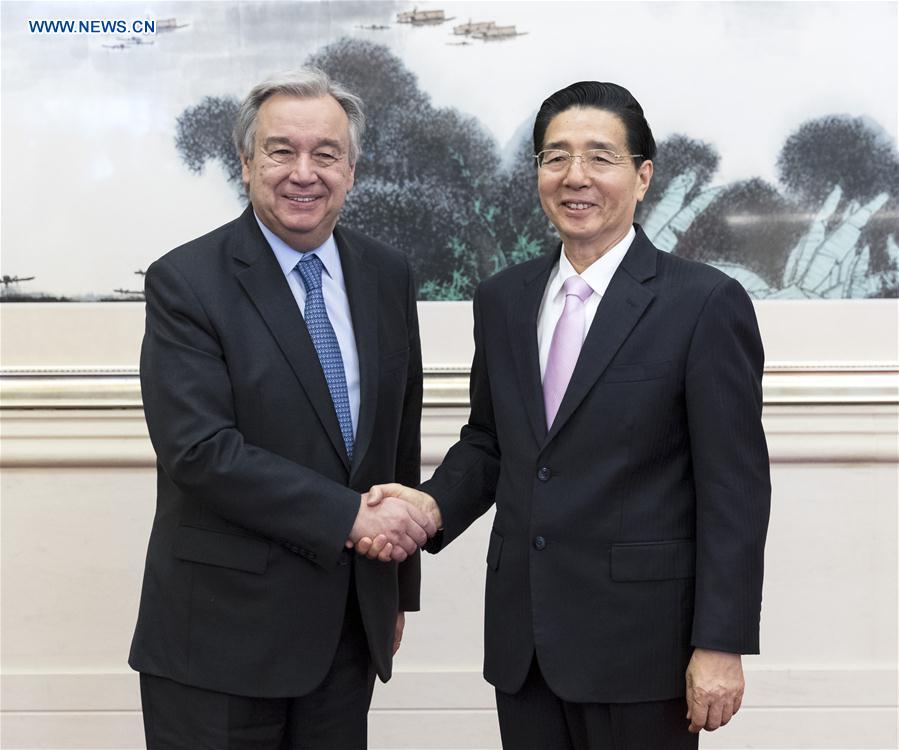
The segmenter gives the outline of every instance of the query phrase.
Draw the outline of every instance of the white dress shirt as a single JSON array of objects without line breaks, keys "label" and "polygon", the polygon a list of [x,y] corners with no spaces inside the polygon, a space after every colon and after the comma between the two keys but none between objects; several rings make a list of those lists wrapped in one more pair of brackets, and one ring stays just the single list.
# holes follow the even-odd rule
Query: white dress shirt
[{"label": "white dress shirt", "polygon": [[[318,256],[323,263],[322,291],[327,313],[338,342],[344,366],[354,437],[358,427],[360,404],[360,385],[359,362],[348,298],[338,250],[332,233],[321,246],[308,252]],[[294,250],[272,232],[256,217],[257,223],[268,242],[284,274],[301,314],[305,312],[306,289],[296,265],[307,254]]]},{"label": "white dress shirt", "polygon": [[[568,259],[563,245],[559,262],[551,273],[544,294],[538,316],[537,331],[541,382],[544,377],[552,339],[556,326],[564,308],[565,298],[562,287],[566,280],[577,273]],[[585,340],[602,297],[606,291],[611,280],[635,237],[635,231],[632,226],[625,237],[589,266],[580,275],[595,292],[585,301],[585,326],[583,336]]]}]

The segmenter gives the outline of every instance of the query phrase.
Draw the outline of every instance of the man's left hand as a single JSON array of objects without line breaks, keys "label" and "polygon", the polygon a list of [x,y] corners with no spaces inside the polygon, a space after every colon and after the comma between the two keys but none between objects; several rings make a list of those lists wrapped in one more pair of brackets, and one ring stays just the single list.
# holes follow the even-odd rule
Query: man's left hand
[{"label": "man's left hand", "polygon": [[688,709],[686,718],[690,720],[689,732],[698,733],[703,729],[713,731],[729,722],[732,717],[740,708],[744,691],[744,679],[740,654],[696,648],[689,663],[686,673],[686,696]]},{"label": "man's left hand", "polygon": [[398,612],[395,627],[395,631],[393,647],[393,654],[395,655],[400,647],[404,630],[405,620],[405,615],[403,611]]}]

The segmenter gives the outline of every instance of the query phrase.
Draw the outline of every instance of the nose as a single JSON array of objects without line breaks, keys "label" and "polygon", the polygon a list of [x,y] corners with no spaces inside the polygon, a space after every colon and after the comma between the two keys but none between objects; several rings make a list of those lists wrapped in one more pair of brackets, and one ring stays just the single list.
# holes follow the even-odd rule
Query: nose
[{"label": "nose", "polygon": [[310,153],[299,153],[291,166],[290,177],[291,181],[301,184],[307,184],[314,183],[319,178],[315,170]]},{"label": "nose", "polygon": [[564,184],[571,186],[584,185],[588,184],[590,180],[583,155],[577,154],[572,159],[569,164],[564,176]]}]

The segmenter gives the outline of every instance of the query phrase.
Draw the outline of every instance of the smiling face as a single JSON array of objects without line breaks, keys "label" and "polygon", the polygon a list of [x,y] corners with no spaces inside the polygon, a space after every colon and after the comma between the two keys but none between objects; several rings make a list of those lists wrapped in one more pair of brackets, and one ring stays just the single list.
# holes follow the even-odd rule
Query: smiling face
[{"label": "smiling face", "polygon": [[[334,97],[302,98],[278,94],[264,100],[257,113],[254,152],[241,156],[243,180],[248,186],[250,200],[259,219],[275,234],[296,250],[307,251],[320,247],[332,232],[346,197],[354,182],[354,166],[348,162],[350,140],[348,117]],[[340,157],[329,166],[324,166],[334,156]]]},{"label": "smiling face", "polygon": [[[584,258],[598,258],[624,237],[632,225],[636,206],[645,196],[651,179],[653,166],[651,161],[643,161],[638,167],[632,158],[599,170],[588,169],[582,159],[576,159],[561,173],[538,167],[538,190],[543,210],[558,231],[569,254]],[[625,124],[616,114],[593,107],[574,107],[557,114],[548,124],[542,149],[556,148],[578,155],[589,149],[606,149],[618,154],[629,154]]]}]

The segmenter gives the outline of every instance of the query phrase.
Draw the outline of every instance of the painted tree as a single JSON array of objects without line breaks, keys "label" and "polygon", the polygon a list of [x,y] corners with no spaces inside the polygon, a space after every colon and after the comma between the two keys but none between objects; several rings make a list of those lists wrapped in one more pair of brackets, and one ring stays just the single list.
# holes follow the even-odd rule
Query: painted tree
[{"label": "painted tree", "polygon": [[717,152],[710,144],[676,133],[658,144],[656,157],[653,162],[654,172],[649,191],[638,208],[635,218],[642,226],[648,237],[658,248],[668,252],[677,252],[678,240],[719,194],[722,188],[707,186],[718,167],[719,157]]},{"label": "painted tree", "polygon": [[[864,118],[829,116],[804,123],[785,143],[777,162],[782,190],[756,177],[728,185],[710,185],[720,159],[713,145],[677,133],[659,144],[652,187],[636,215],[649,237],[660,249],[715,264],[740,280],[755,297],[838,297],[899,296],[899,155],[883,128]],[[470,299],[479,280],[511,264],[527,260],[556,247],[559,239],[540,208],[528,126],[521,126],[503,161],[496,145],[478,121],[453,109],[435,108],[411,71],[384,46],[345,37],[309,55],[305,64],[316,65],[363,96],[368,125],[355,181],[341,220],[408,253],[416,270],[422,299]],[[177,117],[175,146],[188,169],[200,174],[208,161],[220,161],[229,182],[243,199],[239,161],[230,138],[239,100],[229,97],[206,97]]]},{"label": "painted tree", "polygon": [[782,286],[799,288],[821,297],[878,296],[896,285],[897,258],[894,250],[899,228],[899,155],[889,136],[880,126],[866,118],[834,115],[807,121],[787,139],[778,159],[779,178],[811,218],[806,235],[791,249]]},{"label": "painted tree", "polygon": [[229,182],[242,194],[241,167],[232,139],[232,129],[240,103],[234,97],[214,97],[206,96],[197,105],[187,108],[176,120],[175,146],[186,166],[194,173],[201,174],[207,161],[217,161],[221,163]]},{"label": "painted tree", "polygon": [[[681,256],[715,264],[727,264],[729,269],[740,266],[763,279],[769,287],[779,287],[788,251],[800,238],[805,224],[796,221],[796,207],[778,191],[776,187],[758,178],[754,178],[722,187],[714,200],[681,237],[677,251]],[[760,291],[760,286],[753,281],[753,288]]]},{"label": "painted tree", "polygon": [[357,184],[343,212],[343,221],[409,254],[421,285],[421,297],[427,299],[469,299],[478,281],[491,271],[495,252],[489,232],[484,230],[486,202],[499,167],[496,145],[477,120],[452,109],[434,108],[428,95],[420,90],[416,78],[385,46],[343,38],[310,56],[306,63],[317,66],[362,95],[366,103],[367,129],[362,158],[357,166]]},{"label": "painted tree", "polygon": [[861,118],[833,116],[805,122],[785,143],[777,163],[786,194],[758,179],[750,180],[724,187],[678,243],[678,253],[712,263],[741,281],[755,298],[845,298],[873,296],[895,296],[899,290],[896,209],[899,181],[896,151],[881,128]]}]

